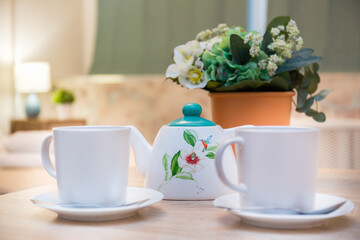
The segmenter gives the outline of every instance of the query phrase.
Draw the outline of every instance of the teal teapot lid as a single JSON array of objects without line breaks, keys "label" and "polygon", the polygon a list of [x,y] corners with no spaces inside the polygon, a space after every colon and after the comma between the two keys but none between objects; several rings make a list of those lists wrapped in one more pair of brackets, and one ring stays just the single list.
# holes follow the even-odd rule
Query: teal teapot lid
[{"label": "teal teapot lid", "polygon": [[189,104],[185,104],[182,110],[184,117],[178,119],[173,121],[168,124],[170,126],[178,126],[197,127],[202,127],[215,126],[217,125],[213,122],[204,118],[200,117],[202,110],[201,106],[199,104],[195,103],[187,103]]}]

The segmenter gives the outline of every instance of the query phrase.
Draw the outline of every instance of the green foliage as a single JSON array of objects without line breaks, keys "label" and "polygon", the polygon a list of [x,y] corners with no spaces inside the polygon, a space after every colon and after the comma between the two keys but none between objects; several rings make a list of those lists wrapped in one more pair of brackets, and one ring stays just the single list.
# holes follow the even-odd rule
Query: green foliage
[{"label": "green foliage", "polygon": [[[314,50],[310,48],[301,48],[303,41],[299,34],[296,24],[289,16],[280,16],[273,19],[267,26],[265,34],[261,37],[256,31],[246,31],[240,27],[226,27],[227,30],[218,35],[210,31],[212,35],[209,39],[216,40],[209,48],[201,48],[202,54],[196,56],[197,61],[200,60],[203,64],[202,69],[202,73],[207,82],[207,86],[201,85],[205,90],[212,92],[250,92],[293,91],[297,92],[296,103],[296,110],[303,113],[319,122],[325,121],[326,118],[324,113],[318,111],[318,102],[324,99],[330,92],[330,90],[323,90],[316,94],[320,80],[318,62],[322,61],[322,58],[313,54]],[[197,138],[189,133],[184,133],[184,138],[187,143],[194,147]],[[178,78],[170,79],[179,84]],[[220,29],[224,29],[223,25]],[[215,34],[217,39],[213,37]]]},{"label": "green foliage", "polygon": [[232,59],[235,64],[242,65],[246,64],[250,59],[251,57],[249,53],[250,47],[249,45],[244,43],[244,41],[239,35],[233,34],[230,37],[230,46],[232,57]]},{"label": "green foliage", "polygon": [[270,32],[272,28],[279,26],[277,25],[282,25],[286,26],[290,20],[290,17],[288,16],[281,16],[274,18],[267,26],[266,31],[263,37],[263,40],[261,49],[269,55],[270,55],[273,53],[272,51],[268,49],[269,43],[270,45],[273,41],[271,32]]},{"label": "green foliage", "polygon": [[59,89],[52,93],[51,97],[52,101],[56,104],[73,103],[75,100],[74,94],[70,91],[65,89]]}]

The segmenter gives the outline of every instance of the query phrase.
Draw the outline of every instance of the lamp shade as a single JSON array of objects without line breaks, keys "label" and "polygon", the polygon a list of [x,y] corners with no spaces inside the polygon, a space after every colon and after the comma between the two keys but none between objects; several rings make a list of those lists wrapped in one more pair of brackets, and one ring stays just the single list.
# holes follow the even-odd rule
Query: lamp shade
[{"label": "lamp shade", "polygon": [[27,63],[22,63],[15,66],[14,70],[15,80],[15,88],[16,92],[21,93],[47,92],[51,89],[50,72],[50,67],[49,63],[45,62],[25,62]]}]

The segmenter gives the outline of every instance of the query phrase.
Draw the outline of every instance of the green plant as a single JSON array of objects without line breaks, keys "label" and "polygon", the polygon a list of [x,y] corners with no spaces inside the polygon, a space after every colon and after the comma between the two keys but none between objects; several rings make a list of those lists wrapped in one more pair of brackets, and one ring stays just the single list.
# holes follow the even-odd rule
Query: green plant
[{"label": "green plant", "polygon": [[[318,73],[319,67],[318,62],[322,61],[321,57],[313,55],[313,50],[309,48],[302,48],[303,40],[295,21],[286,16],[275,17],[269,24],[263,36],[255,31],[246,31],[241,27],[237,26],[230,28],[223,24],[213,29],[200,32],[194,40],[188,42],[184,45],[177,46],[174,50],[174,63],[167,68],[166,77],[179,84],[190,89],[199,88],[212,92],[257,91],[296,91],[296,111],[304,113],[319,122],[324,122],[326,118],[324,113],[318,111],[318,102],[326,97],[330,90],[323,90],[316,94],[320,78]],[[315,109],[311,107],[315,104]]]},{"label": "green plant", "polygon": [[52,100],[55,104],[62,104],[69,103],[73,103],[75,100],[74,94],[70,91],[65,89],[59,89],[55,91],[54,91],[51,96]]}]

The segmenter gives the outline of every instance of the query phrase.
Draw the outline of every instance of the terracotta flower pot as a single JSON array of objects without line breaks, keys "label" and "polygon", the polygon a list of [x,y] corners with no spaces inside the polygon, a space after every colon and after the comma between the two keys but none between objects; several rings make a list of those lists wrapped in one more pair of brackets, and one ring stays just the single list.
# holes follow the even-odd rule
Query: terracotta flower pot
[{"label": "terracotta flower pot", "polygon": [[288,91],[290,92],[234,92],[210,93],[213,121],[225,128],[227,128],[249,124],[254,125],[289,125],[290,121],[292,105],[292,97],[294,96],[294,92]]}]

